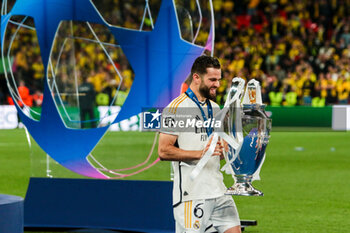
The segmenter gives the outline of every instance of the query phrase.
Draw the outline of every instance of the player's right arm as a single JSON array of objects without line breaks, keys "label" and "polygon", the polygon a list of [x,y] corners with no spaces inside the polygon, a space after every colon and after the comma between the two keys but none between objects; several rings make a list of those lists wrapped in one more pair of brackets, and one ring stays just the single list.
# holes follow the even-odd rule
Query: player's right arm
[{"label": "player's right arm", "polygon": [[202,150],[196,151],[183,150],[175,146],[176,141],[178,137],[177,135],[168,134],[164,133],[160,133],[159,140],[158,149],[158,153],[161,160],[168,161],[184,161],[197,160],[201,158],[203,153],[203,151]]}]

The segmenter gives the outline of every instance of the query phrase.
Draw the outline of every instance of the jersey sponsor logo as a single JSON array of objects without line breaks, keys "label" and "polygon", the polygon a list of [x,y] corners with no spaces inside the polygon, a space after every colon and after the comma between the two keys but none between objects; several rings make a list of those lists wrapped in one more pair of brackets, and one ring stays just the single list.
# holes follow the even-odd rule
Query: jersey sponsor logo
[{"label": "jersey sponsor logo", "polygon": [[201,141],[204,141],[202,142],[207,141],[208,137],[208,135],[206,134],[202,134],[201,137]]}]

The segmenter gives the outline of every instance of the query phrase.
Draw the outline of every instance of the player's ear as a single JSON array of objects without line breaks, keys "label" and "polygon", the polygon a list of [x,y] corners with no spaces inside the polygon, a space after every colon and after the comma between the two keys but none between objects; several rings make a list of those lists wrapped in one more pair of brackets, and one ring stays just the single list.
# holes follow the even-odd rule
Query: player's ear
[{"label": "player's ear", "polygon": [[197,84],[199,84],[201,81],[201,77],[198,75],[200,74],[194,73],[192,77],[192,81],[196,83]]}]

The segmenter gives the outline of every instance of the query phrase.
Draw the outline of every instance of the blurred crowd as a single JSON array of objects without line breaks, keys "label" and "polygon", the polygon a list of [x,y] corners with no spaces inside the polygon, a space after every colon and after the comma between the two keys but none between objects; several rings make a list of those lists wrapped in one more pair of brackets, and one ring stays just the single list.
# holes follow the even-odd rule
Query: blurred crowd
[{"label": "blurred crowd", "polygon": [[[319,107],[334,104],[349,104],[350,97],[350,0],[296,0],[292,1],[282,0],[243,0],[239,1],[213,0],[215,12],[215,56],[219,57],[223,67],[223,75],[222,84],[218,91],[217,101],[222,104],[233,77],[241,77],[248,80],[253,78],[261,82],[264,103],[274,106],[310,105]],[[69,77],[82,75],[88,76],[96,91],[97,105],[122,104],[131,87],[134,76],[133,71],[119,47],[113,45],[115,40],[103,27],[93,26],[98,37],[105,45],[106,51],[96,44],[96,38],[86,24],[70,26],[68,21],[57,34],[63,39],[70,33],[79,38],[74,40],[58,40],[53,49],[52,64],[48,74],[51,84],[65,101],[74,101],[74,93],[79,84]],[[15,40],[12,46],[14,57],[12,68],[17,78],[24,81],[31,94],[41,95],[42,86],[43,68],[39,51],[31,34],[34,31],[22,29],[21,40]],[[133,11],[133,4],[123,4],[117,0],[107,0],[117,5],[119,10],[111,13],[111,23],[115,23],[122,19],[125,27],[139,29],[144,8],[140,7]],[[0,104],[7,103],[6,92],[3,87],[0,91]],[[151,30],[153,21],[145,20],[142,29]],[[205,33],[198,36],[198,42],[206,40]],[[113,65],[106,57],[106,52],[114,62]],[[194,9],[196,4],[183,4]],[[54,82],[53,74],[61,78]],[[33,101],[32,105],[40,105],[40,101]],[[74,69],[73,63],[79,68]]]},{"label": "blurred crowd", "polygon": [[[113,36],[105,28],[100,25],[92,25],[84,23],[76,23],[72,24],[69,21],[61,23],[51,52],[50,60],[48,70],[48,79],[53,93],[62,104],[66,104],[70,106],[79,106],[79,95],[78,91],[79,87],[83,82],[83,77],[86,77],[89,82],[93,84],[96,93],[96,99],[97,105],[110,105],[115,98],[114,97],[118,89],[120,97],[119,100],[130,90],[133,79],[133,73],[121,49],[116,44]],[[11,54],[13,54],[13,62],[11,66],[14,76],[9,75],[10,85],[12,89],[17,89],[23,103],[29,107],[36,106],[40,106],[41,101],[35,101],[34,96],[39,95],[42,100],[44,69],[37,38],[34,30],[22,28],[18,33],[16,38],[11,45]],[[29,96],[23,96],[19,91],[19,86],[20,82],[26,86],[28,90]],[[11,30],[10,35],[16,31],[16,25],[9,24],[8,30]],[[7,94],[2,103],[7,102],[11,104],[11,97]],[[26,21],[26,25],[35,26],[30,19]],[[17,17],[16,22],[22,21],[24,17]],[[103,47],[99,45],[99,41],[105,44]],[[7,50],[7,43],[4,50]]]},{"label": "blurred crowd", "polygon": [[[264,102],[274,106],[285,105],[289,106],[298,105],[304,105],[323,106],[327,104],[349,104],[350,79],[350,0],[318,0],[310,1],[296,0],[292,1],[280,0],[269,0],[265,1],[253,0],[246,1],[221,1],[220,11],[216,12],[216,53],[219,57],[224,67],[224,81],[228,87],[231,79],[235,76],[243,77],[247,79],[256,79],[261,82]],[[225,85],[222,84],[220,102],[226,91]]]}]

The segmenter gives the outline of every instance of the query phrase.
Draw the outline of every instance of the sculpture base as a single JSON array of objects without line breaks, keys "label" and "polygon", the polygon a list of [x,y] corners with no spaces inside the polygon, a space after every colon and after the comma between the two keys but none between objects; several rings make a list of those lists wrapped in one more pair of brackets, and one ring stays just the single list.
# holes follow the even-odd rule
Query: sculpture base
[{"label": "sculpture base", "polygon": [[41,228],[46,231],[63,231],[83,229],[98,229],[100,233],[106,230],[111,230],[131,232],[166,233],[173,233],[175,226],[173,215],[171,195],[172,189],[172,182],[162,181],[109,180],[81,179],[37,178],[31,177],[24,204],[24,226],[26,230],[38,230]]},{"label": "sculpture base", "polygon": [[[111,231],[126,232],[171,233],[175,232],[175,224],[174,220],[171,196],[173,182],[161,181],[110,180],[78,179],[42,178],[35,178],[31,177],[24,205],[24,227],[26,231],[78,231],[82,229],[88,229],[89,232],[106,232]],[[241,220],[241,225],[243,229],[249,226],[257,226],[256,220]],[[11,230],[5,233],[13,233],[18,231]],[[0,232],[3,233],[1,226],[1,217],[0,220]],[[23,231],[23,222],[21,228]]]}]

